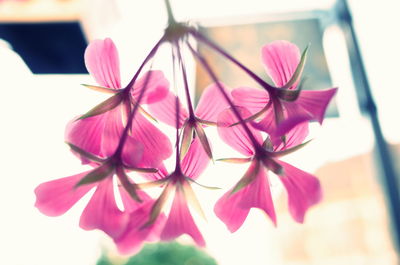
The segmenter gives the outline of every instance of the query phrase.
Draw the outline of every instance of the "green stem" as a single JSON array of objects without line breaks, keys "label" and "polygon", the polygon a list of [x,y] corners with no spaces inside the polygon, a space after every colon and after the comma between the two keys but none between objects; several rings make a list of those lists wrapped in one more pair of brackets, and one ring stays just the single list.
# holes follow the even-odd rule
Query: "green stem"
[{"label": "green stem", "polygon": [[170,3],[170,1],[169,0],[165,0],[166,10],[167,8],[168,19],[168,23],[169,25],[177,23],[176,22],[176,21],[174,17]]}]

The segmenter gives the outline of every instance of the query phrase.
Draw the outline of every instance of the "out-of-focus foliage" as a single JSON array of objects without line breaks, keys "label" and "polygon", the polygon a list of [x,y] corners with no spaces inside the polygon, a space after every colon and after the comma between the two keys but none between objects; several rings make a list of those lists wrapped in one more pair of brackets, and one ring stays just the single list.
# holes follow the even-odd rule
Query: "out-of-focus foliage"
[{"label": "out-of-focus foliage", "polygon": [[[165,243],[149,244],[144,247],[139,253],[129,259],[124,265],[217,265],[216,261],[205,253],[195,247],[191,246],[186,246],[179,244],[175,242]],[[108,260],[107,256],[103,256],[97,263],[97,265],[113,265],[112,261]]]}]

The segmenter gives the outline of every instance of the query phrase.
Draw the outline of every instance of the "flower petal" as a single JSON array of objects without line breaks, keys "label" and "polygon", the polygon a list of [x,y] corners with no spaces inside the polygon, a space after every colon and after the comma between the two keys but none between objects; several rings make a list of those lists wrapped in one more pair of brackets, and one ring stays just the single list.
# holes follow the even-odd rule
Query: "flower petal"
[{"label": "flower petal", "polygon": [[128,166],[129,167],[137,167],[140,163],[142,159],[144,151],[144,147],[143,144],[134,138],[130,136],[128,136],[126,141],[124,147],[123,146],[122,158],[124,165]]},{"label": "flower petal", "polygon": [[171,156],[172,152],[172,147],[168,137],[164,134],[141,114],[137,113],[134,118],[132,125],[132,137],[138,141],[143,145],[143,154],[142,159],[138,166],[141,167],[147,167],[156,168],[166,159]]},{"label": "flower petal", "polygon": [[282,133],[282,135],[285,135],[285,142],[284,144],[280,138],[279,141],[274,141],[276,145],[274,149],[276,150],[274,151],[281,151],[298,145],[302,143],[308,135],[309,134],[309,130],[308,121],[300,123],[299,123],[293,128],[288,131],[289,132]]},{"label": "flower petal", "polygon": [[286,189],[288,194],[289,210],[294,220],[300,223],[304,222],[304,217],[306,212],[308,208],[317,203],[322,199],[322,193],[321,186],[319,181],[316,177],[293,166],[282,161],[278,161],[284,168],[285,176],[281,176],[280,178]]},{"label": "flower petal", "polygon": [[210,161],[210,159],[206,152],[205,152],[203,147],[199,139],[200,138],[195,138],[192,142],[188,151],[181,163],[183,172],[186,176],[193,179],[197,179],[201,173],[205,170],[207,166]]},{"label": "flower petal", "polygon": [[123,212],[119,210],[116,204],[114,193],[112,178],[110,177],[99,183],[96,190],[82,214],[80,220],[80,227],[85,230],[100,229],[113,238],[118,238],[125,229],[126,225],[128,221],[128,214]]},{"label": "flower petal", "polygon": [[230,232],[233,233],[239,229],[242,225],[247,217],[247,216],[251,208],[244,209],[238,207],[239,202],[242,200],[243,194],[246,189],[243,189],[231,195],[231,190],[225,193],[217,202],[214,207],[214,211],[218,218],[223,222],[224,222]]},{"label": "flower petal", "polygon": [[[169,92],[165,98],[155,104],[148,105],[149,111],[154,117],[163,122],[171,126],[176,127],[176,106],[175,108],[176,100],[176,95],[171,92]],[[180,125],[178,126],[182,127],[182,126],[188,117],[188,114],[186,109],[179,102],[180,111],[179,109],[180,115]]]},{"label": "flower petal", "polygon": [[269,215],[269,216],[276,226],[276,217],[268,180],[265,170],[261,169],[254,180],[249,184],[232,195],[232,189],[226,193],[219,199],[214,208],[214,211],[218,217],[225,223],[230,232],[234,232],[241,227],[247,216],[251,208],[259,208]]},{"label": "flower petal", "polygon": [[[236,125],[231,127],[229,126],[238,122],[238,120],[231,109],[223,111],[219,116],[218,121],[218,132],[223,141],[239,152],[247,156],[252,156],[254,153],[254,148],[253,144],[248,135],[241,124]],[[253,135],[260,144],[262,144],[262,138],[261,133],[250,126],[248,126]],[[242,117],[246,117],[250,116],[250,113],[246,108],[236,107],[240,113]]]},{"label": "flower petal", "polygon": [[156,168],[159,170],[155,173],[142,173],[141,175],[147,179],[147,180],[154,181],[160,180],[165,178],[168,176],[168,172],[164,164],[162,163]]},{"label": "flower petal", "polygon": [[[225,109],[229,107],[229,105],[221,93],[217,84],[212,84],[207,87],[204,90],[199,101],[195,111],[196,116],[204,120],[208,121],[217,122],[218,115]],[[229,90],[224,84],[220,83],[220,84],[225,90],[227,95],[230,96]]]},{"label": "flower petal", "polygon": [[338,88],[330,88],[332,89],[310,91],[312,90],[302,90],[300,94],[298,99],[291,104],[297,104],[300,106],[310,114],[311,114],[312,118],[322,124],[326,110],[329,104],[336,92]]},{"label": "flower petal", "polygon": [[151,198],[148,194],[143,191],[139,189],[136,190],[138,196],[142,201],[143,202],[139,202],[133,199],[132,198],[130,194],[121,186],[119,186],[119,190],[121,197],[122,202],[124,206],[124,210],[129,213],[131,213],[143,206],[143,204],[151,200]]},{"label": "flower petal", "polygon": [[118,250],[121,254],[128,254],[132,255],[137,253],[141,248],[144,242],[158,238],[160,233],[161,229],[165,222],[165,216],[161,215],[158,217],[156,222],[149,226],[143,227],[148,219],[152,205],[153,201],[149,200],[148,202],[142,203],[140,207],[136,208],[129,216],[129,222],[124,233],[119,237],[114,239],[115,244],[116,243]]},{"label": "flower petal", "polygon": [[102,155],[103,154],[108,157],[115,153],[117,147],[119,143],[124,127],[122,121],[122,104],[104,114],[104,121],[105,125],[104,126],[101,144]]},{"label": "flower petal", "polygon": [[95,40],[88,45],[85,52],[85,61],[86,67],[90,73],[94,78],[99,85],[110,88],[121,88],[120,75],[119,63],[119,59],[118,52],[113,41],[109,38],[102,40]]},{"label": "flower petal", "polygon": [[[105,117],[104,115],[99,115],[97,116],[91,117],[81,120],[73,120],[68,123],[66,127],[65,136],[65,141],[74,145],[84,150],[97,156],[102,156],[101,149],[102,133],[103,133]],[[83,165],[91,162],[84,157],[80,155]]]},{"label": "flower petal", "polygon": [[[245,87],[239,87],[241,88],[237,88],[232,91],[232,95],[234,99],[234,104],[240,106],[244,107],[250,111],[253,114],[258,112],[266,106],[269,101],[269,96],[267,92],[265,90]],[[244,117],[242,118],[246,118],[248,117]]]},{"label": "flower petal", "polygon": [[162,71],[156,70],[146,72],[140,79],[138,79],[133,86],[132,95],[136,102],[140,94],[143,89],[146,83],[146,89],[142,98],[140,104],[151,104],[159,101],[166,97],[168,93],[169,87],[169,81],[165,77]]},{"label": "flower petal", "polygon": [[96,185],[94,184],[90,184],[81,186],[77,188],[74,188],[77,183],[86,175],[91,171],[87,171],[79,174],[43,183],[36,187],[35,191],[36,199],[35,206],[44,214],[50,216],[58,216],[63,214],[67,211],[78,201],[92,188]]},{"label": "flower petal", "polygon": [[[281,87],[285,85],[291,78],[297,67],[300,61],[300,52],[297,46],[294,44],[284,40],[279,40],[266,45],[262,49],[262,59],[265,66],[267,74],[269,75],[274,82],[276,86]],[[290,88],[292,89],[296,87],[299,81],[298,81]]]},{"label": "flower petal", "polygon": [[195,241],[197,245],[202,247],[205,246],[205,242],[191,215],[182,189],[177,187],[171,210],[169,214],[164,228],[161,234],[161,240],[172,240],[178,237],[183,234],[188,234]]}]

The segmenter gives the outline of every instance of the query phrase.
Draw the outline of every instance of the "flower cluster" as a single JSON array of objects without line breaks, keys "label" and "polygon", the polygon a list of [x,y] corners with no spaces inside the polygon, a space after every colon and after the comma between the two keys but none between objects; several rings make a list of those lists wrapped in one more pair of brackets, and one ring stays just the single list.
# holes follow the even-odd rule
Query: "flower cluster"
[{"label": "flower cluster", "polygon": [[[85,85],[97,91],[112,94],[109,98],[81,116],[75,118],[67,125],[65,138],[72,151],[83,163],[92,167],[90,171],[40,184],[36,189],[36,207],[43,213],[50,216],[58,216],[63,214],[92,189],[96,189],[80,217],[80,227],[86,230],[98,229],[103,231],[113,239],[121,253],[132,253],[137,251],[145,241],[171,240],[183,234],[189,235],[198,246],[205,246],[205,241],[192,216],[188,205],[202,213],[201,207],[191,186],[195,183],[213,157],[212,147],[206,133],[206,126],[217,126],[219,135],[223,141],[241,153],[245,157],[220,159],[225,162],[249,163],[249,167],[244,176],[216,202],[214,210],[217,216],[232,233],[242,226],[251,208],[261,208],[276,225],[276,216],[270,190],[269,170],[277,175],[286,189],[288,196],[289,210],[295,221],[302,223],[308,208],[320,201],[322,193],[318,178],[280,160],[280,157],[295,151],[305,145],[310,121],[322,122],[326,108],[336,92],[336,88],[319,91],[302,90],[298,87],[306,57],[307,49],[301,54],[296,45],[286,41],[276,41],[262,47],[262,61],[274,84],[269,84],[195,29],[172,19],[163,36],[150,52],[126,87],[121,85],[118,51],[111,39],[93,41],[87,48],[85,54],[86,67],[98,85]],[[258,83],[262,89],[243,87],[230,89],[220,81],[206,60],[191,44],[192,40],[202,42],[239,67]],[[170,45],[172,53],[174,76],[181,76],[186,97],[186,108],[170,87],[170,83],[161,71],[151,69],[144,73],[143,69],[150,64],[161,45]],[[214,81],[205,89],[197,106],[193,106],[182,52],[184,48],[189,50]],[[177,131],[174,143],[153,123],[155,119],[174,127]],[[168,171],[163,162],[175,153],[175,167]],[[159,196],[151,196],[144,191],[148,186],[160,189]],[[124,207],[117,207],[115,190],[119,193]],[[170,198],[173,202],[169,210],[166,203]]]}]

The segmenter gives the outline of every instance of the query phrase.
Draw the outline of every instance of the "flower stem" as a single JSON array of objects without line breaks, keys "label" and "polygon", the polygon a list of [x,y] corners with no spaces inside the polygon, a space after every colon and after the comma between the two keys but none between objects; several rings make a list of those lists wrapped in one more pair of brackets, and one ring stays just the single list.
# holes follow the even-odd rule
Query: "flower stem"
[{"label": "flower stem", "polygon": [[180,48],[179,44],[177,42],[176,48],[177,46],[177,51],[178,55],[179,63],[181,67],[183,78],[185,90],[189,112],[189,117],[191,118],[195,117],[193,106],[191,99],[187,77],[186,69],[184,64]]},{"label": "flower stem", "polygon": [[190,29],[189,31],[191,35],[199,41],[203,42],[205,44],[216,51],[223,56],[236,65],[240,68],[247,74],[264,88],[268,91],[266,92],[272,93],[275,88],[276,87],[272,86],[266,82],[240,62],[220,47],[216,44],[211,41],[202,34],[196,30],[194,29]]},{"label": "flower stem", "polygon": [[248,135],[253,144],[254,147],[257,153],[258,149],[259,151],[260,144],[259,144],[250,130],[248,126],[241,116],[238,110],[231,100],[230,99],[226,92],[219,82],[217,77],[213,70],[212,71],[211,67],[205,59],[200,53],[196,52],[190,44],[189,42],[186,42],[194,57],[196,57],[200,62],[203,66],[204,68],[215,83],[219,89],[225,99],[230,106],[233,112]]},{"label": "flower stem", "polygon": [[168,23],[169,25],[177,23],[176,22],[176,21],[174,17],[170,3],[170,1],[169,0],[165,0],[166,10],[167,8],[168,19]]},{"label": "flower stem", "polygon": [[[140,66],[135,74],[131,80],[128,84],[124,89],[127,90],[131,90],[139,75],[143,68],[150,59],[154,57],[154,55],[160,46],[165,40],[165,36],[163,36],[156,44],[152,49]],[[140,103],[138,102],[137,102],[138,104]]]},{"label": "flower stem", "polygon": [[[176,124],[176,155],[175,168],[175,172],[181,172],[180,157],[180,139],[179,134],[180,120],[180,116],[179,99],[177,95],[176,94],[175,103]],[[177,88],[176,83],[177,70],[175,69],[177,68],[176,61],[176,54],[175,47],[176,47],[173,42],[171,47],[172,55],[172,59],[173,77],[174,87]]]},{"label": "flower stem", "polygon": [[[133,109],[130,113],[127,119],[127,123],[122,134],[120,139],[116,150],[113,156],[119,157],[121,156],[123,148],[127,138],[129,130],[132,125],[134,117],[138,109],[139,109],[140,103],[143,97],[149,81],[151,76],[151,72],[150,71],[146,78],[143,87],[137,99]],[[156,44],[149,53],[144,60],[135,74],[129,83],[124,89],[124,93],[127,93],[129,100],[130,98],[130,94],[134,84],[137,79],[143,68],[154,56],[160,46],[164,40],[164,35]],[[130,99],[128,102],[122,104],[131,104]]]}]

